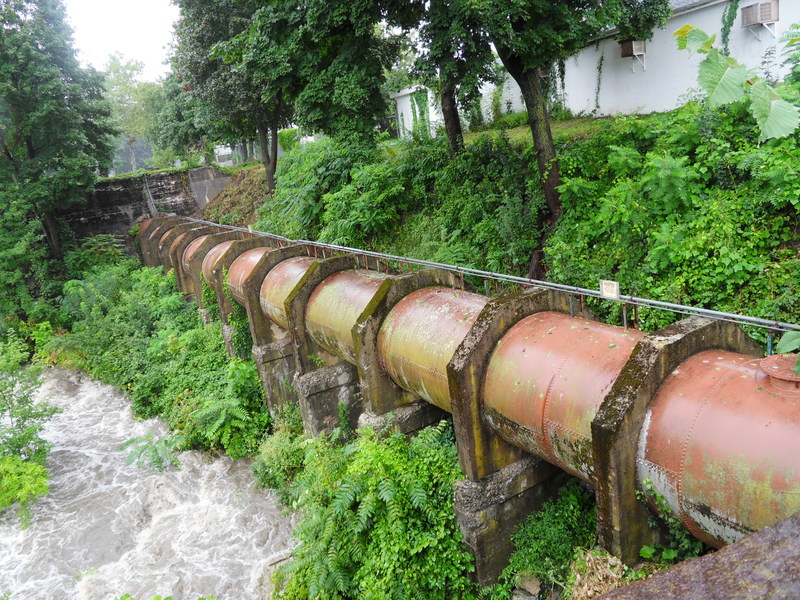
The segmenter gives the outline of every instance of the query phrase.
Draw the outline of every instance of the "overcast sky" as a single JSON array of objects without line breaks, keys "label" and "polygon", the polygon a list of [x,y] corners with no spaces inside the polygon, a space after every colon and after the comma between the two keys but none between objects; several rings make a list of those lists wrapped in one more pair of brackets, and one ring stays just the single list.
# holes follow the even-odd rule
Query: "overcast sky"
[{"label": "overcast sky", "polygon": [[74,31],[74,38],[79,58],[83,63],[91,65],[101,71],[106,64],[110,53],[119,52],[126,58],[140,61],[145,64],[144,78],[153,81],[166,74],[168,68],[164,63],[167,59],[173,24],[178,17],[178,8],[166,0],[64,0],[70,23]]}]

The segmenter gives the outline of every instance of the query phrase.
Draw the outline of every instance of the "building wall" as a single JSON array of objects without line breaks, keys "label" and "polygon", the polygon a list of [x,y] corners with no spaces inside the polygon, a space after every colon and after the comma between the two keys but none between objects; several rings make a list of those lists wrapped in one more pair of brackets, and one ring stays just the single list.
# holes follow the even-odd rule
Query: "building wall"
[{"label": "building wall", "polygon": [[[621,58],[619,43],[612,39],[606,39],[586,48],[566,61],[564,88],[566,106],[575,113],[624,114],[670,110],[684,103],[696,86],[697,66],[703,57],[678,50],[673,33],[687,23],[698,27],[710,34],[720,34],[722,14],[728,2],[724,0],[684,12],[672,18],[664,30],[657,30],[652,40],[648,42],[644,60],[646,67],[633,58]],[[779,41],[781,34],[789,29],[792,23],[800,22],[800,0],[780,0],[780,21],[775,24],[777,39],[763,27],[748,30],[741,26],[741,6],[731,31],[729,47],[731,56],[751,68],[759,70],[766,53],[772,48],[775,52],[771,74],[782,78],[788,69],[781,67],[783,46]],[[602,56],[602,69],[598,90],[598,66]],[[740,5],[747,6],[755,2],[743,0]]]},{"label": "building wall", "polygon": [[[412,105],[413,100],[412,96],[416,91],[426,89],[422,86],[413,86],[390,96],[396,103],[398,132],[401,137],[410,138],[414,128],[416,110]],[[428,89],[427,92],[428,102],[427,100],[430,129],[430,134],[435,135],[438,129],[442,127],[444,123],[440,105],[437,96],[433,91]]]}]

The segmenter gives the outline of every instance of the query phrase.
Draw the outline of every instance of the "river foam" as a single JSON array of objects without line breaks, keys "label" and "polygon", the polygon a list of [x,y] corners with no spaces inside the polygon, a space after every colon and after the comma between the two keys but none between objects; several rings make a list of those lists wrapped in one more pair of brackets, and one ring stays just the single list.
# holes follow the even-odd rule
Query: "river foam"
[{"label": "river foam", "polygon": [[289,554],[294,518],[284,515],[274,495],[255,488],[248,463],[191,452],[181,454],[181,469],[161,473],[126,465],[126,453],[117,450],[123,442],[151,431],[160,436],[167,431],[158,420],[136,421],[124,396],[118,391],[74,372],[51,370],[38,393],[40,397],[64,409],[48,423],[43,436],[54,445],[47,462],[51,477],[49,495],[32,507],[30,527],[20,531],[18,517],[10,511],[0,517],[0,597],[9,592],[12,600],[107,600],[127,593],[140,600],[147,600],[156,594],[173,596],[175,600],[193,600],[207,594],[221,599],[252,600],[268,597],[271,570]]}]

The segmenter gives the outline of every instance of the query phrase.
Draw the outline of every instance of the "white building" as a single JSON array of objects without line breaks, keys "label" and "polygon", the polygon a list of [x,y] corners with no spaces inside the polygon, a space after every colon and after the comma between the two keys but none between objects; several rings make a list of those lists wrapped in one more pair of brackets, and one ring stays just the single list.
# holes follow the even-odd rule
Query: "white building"
[{"label": "white building", "polygon": [[[672,109],[684,103],[697,85],[696,79],[699,63],[703,57],[677,48],[674,32],[687,24],[698,27],[709,34],[716,34],[719,47],[723,13],[732,0],[672,0],[673,15],[665,28],[655,31],[652,41],[633,46],[633,56],[624,56],[620,44],[610,35],[593,43],[565,61],[564,80],[557,84],[564,106],[576,114],[607,115],[658,112]],[[744,65],[762,72],[765,68],[771,77],[781,79],[789,70],[782,65],[784,46],[779,41],[783,33],[800,20],[800,0],[741,0],[729,37],[729,54]],[[424,95],[423,86],[414,86],[391,96],[397,102],[398,126],[401,135],[408,137],[415,123],[419,123],[419,111],[412,99],[415,93],[420,100]],[[509,75],[504,82],[499,104],[503,112],[525,110],[521,94],[515,81]],[[428,124],[433,133],[443,124],[438,98],[427,90],[429,111]],[[482,90],[481,108],[486,121],[494,118],[493,99],[495,86],[487,85]]]},{"label": "white building", "polygon": [[[686,24],[698,27],[709,34],[716,34],[719,46],[723,12],[731,0],[673,0],[673,15],[665,29],[655,31],[653,39],[645,44],[644,53],[622,58],[620,45],[610,36],[584,49],[566,61],[564,85],[564,104],[574,113],[617,114],[645,113],[669,110],[682,104],[691,90],[697,88],[697,67],[703,57],[678,48],[673,33]],[[732,57],[751,68],[759,69],[766,60],[771,76],[781,78],[787,73],[783,66],[783,45],[779,43],[781,35],[800,20],[800,0],[775,0],[765,1],[742,0],[730,33],[729,50]],[[743,14],[750,17],[755,10],[757,18],[743,23]]]}]

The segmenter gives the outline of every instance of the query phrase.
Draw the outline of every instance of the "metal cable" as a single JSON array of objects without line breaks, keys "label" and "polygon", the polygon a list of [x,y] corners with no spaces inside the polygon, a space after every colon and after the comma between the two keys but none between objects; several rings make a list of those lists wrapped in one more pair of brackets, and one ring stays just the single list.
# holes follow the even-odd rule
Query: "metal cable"
[{"label": "metal cable", "polygon": [[537,287],[581,295],[616,302],[665,311],[688,316],[699,316],[777,332],[800,331],[800,325],[793,324],[750,316],[731,313],[620,294],[618,298],[609,298],[602,295],[599,290],[590,289],[486,271],[413,258],[396,256],[367,250],[306,240],[293,240],[277,235],[245,228],[218,224],[197,218],[185,218],[192,222],[217,226],[234,231],[239,231],[286,242],[327,249],[336,252],[340,252],[401,263],[416,265],[421,267],[442,269],[462,275],[471,275],[486,280],[492,280],[521,285],[527,287]]}]

